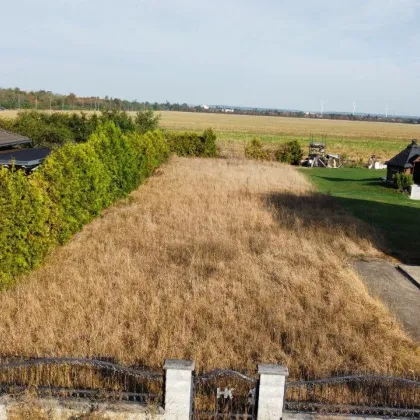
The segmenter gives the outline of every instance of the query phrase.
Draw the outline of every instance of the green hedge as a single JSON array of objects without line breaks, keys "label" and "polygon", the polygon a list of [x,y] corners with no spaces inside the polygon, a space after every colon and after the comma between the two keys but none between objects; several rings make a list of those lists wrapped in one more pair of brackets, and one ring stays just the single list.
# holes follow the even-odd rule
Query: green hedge
[{"label": "green hedge", "polygon": [[208,128],[202,135],[192,132],[167,132],[166,137],[171,151],[180,156],[192,156],[215,157],[217,156],[216,136],[211,128]]},{"label": "green hedge", "polygon": [[131,132],[136,132],[143,134],[149,131],[153,131],[157,129],[159,124],[160,115],[156,115],[150,110],[138,112],[134,118],[124,111],[113,110],[111,111],[103,111],[89,115],[82,112],[66,113],[56,112],[50,113],[35,111],[20,111],[15,119],[0,118],[0,128],[19,133],[28,137],[32,140],[32,146],[37,147],[50,147],[61,146],[68,142],[86,142],[95,131],[99,125],[112,122],[125,134]]},{"label": "green hedge", "polygon": [[163,134],[159,131],[149,132],[143,135],[135,132],[124,133],[111,122],[100,125],[87,142],[78,144],[68,143],[54,151],[40,168],[30,176],[26,176],[23,171],[0,169],[0,213],[2,218],[0,228],[0,285],[4,287],[12,283],[16,276],[29,271],[41,263],[45,256],[56,246],[64,243],[85,224],[100,214],[101,210],[119,198],[124,197],[153,172],[169,155],[170,151]]}]

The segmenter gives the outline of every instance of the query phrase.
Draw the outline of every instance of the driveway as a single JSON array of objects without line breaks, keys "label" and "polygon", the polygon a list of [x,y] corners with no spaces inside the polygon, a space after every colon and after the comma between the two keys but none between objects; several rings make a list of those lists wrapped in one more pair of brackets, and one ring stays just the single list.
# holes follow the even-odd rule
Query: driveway
[{"label": "driveway", "polygon": [[364,279],[370,294],[381,299],[395,315],[402,324],[407,333],[415,340],[420,342],[420,288],[412,281],[396,268],[395,265],[387,261],[377,260],[371,261],[354,261],[354,267],[361,277]]}]

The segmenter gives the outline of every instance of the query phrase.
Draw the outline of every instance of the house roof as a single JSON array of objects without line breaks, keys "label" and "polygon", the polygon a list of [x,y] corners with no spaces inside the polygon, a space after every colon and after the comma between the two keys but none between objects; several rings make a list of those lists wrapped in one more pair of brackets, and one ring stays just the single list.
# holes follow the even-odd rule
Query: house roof
[{"label": "house roof", "polygon": [[0,152],[0,166],[8,166],[12,164],[12,161],[17,166],[28,168],[32,168],[42,163],[45,159],[51,152],[50,149],[36,149],[29,148],[25,149],[17,149],[5,151]]},{"label": "house roof", "polygon": [[0,129],[0,147],[10,147],[21,144],[30,144],[31,140],[28,138],[24,136],[19,134],[13,133]]},{"label": "house roof", "polygon": [[416,140],[412,140],[412,141],[405,149],[390,160],[387,163],[388,166],[394,166],[404,168],[409,168],[413,167],[413,163],[416,158],[420,156],[420,146],[418,145]]}]

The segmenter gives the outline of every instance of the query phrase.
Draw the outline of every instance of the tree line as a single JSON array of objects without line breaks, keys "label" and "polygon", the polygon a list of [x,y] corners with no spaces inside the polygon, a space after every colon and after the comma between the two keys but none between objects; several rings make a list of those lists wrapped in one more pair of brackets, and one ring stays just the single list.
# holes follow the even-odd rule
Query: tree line
[{"label": "tree line", "polygon": [[[81,97],[73,93],[65,95],[44,90],[34,91],[25,91],[17,88],[0,88],[0,107],[6,109],[30,109],[64,111],[74,110],[89,111],[105,111],[120,110],[137,112],[146,110],[161,111],[197,112],[208,113],[226,113],[226,108],[222,106],[212,106],[190,105],[186,103],[171,103],[167,101],[163,103],[122,99],[106,96],[102,98],[94,96],[86,97]],[[286,110],[236,107],[228,109],[230,113],[245,115],[289,117],[299,118],[326,119],[361,121],[376,121],[396,123],[420,124],[420,117],[384,116],[367,114],[337,113],[331,112],[322,114],[305,112],[298,110]]]}]

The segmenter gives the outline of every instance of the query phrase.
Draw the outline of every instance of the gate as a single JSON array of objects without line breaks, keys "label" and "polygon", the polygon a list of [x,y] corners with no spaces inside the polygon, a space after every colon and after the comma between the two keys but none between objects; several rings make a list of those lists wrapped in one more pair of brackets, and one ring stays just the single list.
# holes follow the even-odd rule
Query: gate
[{"label": "gate", "polygon": [[384,376],[345,376],[319,380],[286,382],[285,407],[287,411],[298,412],[308,412],[367,415],[415,417],[420,419],[420,382],[414,380]]},{"label": "gate", "polygon": [[193,407],[192,411],[194,420],[221,419],[243,419],[256,420],[257,416],[258,386],[258,379],[233,370],[215,370],[207,374],[194,376],[193,399]]}]

